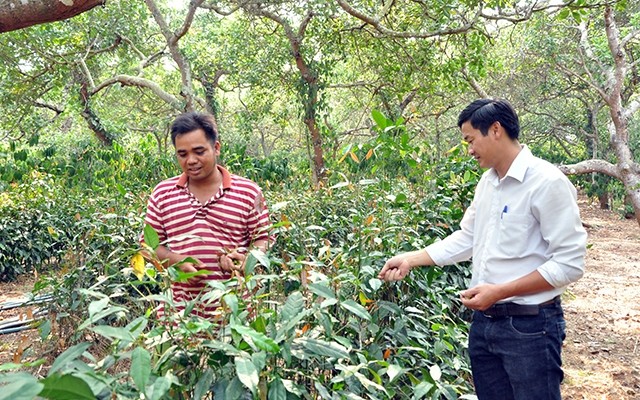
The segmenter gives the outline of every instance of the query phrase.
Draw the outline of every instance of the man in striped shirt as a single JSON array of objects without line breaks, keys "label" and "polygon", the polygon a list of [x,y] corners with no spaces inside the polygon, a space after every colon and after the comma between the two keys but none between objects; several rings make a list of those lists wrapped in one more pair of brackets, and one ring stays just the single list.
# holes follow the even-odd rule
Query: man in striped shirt
[{"label": "man in striped shirt", "polygon": [[[269,214],[260,187],[250,180],[230,173],[216,162],[220,152],[220,144],[214,117],[208,114],[192,112],[177,116],[171,127],[171,137],[182,172],[181,175],[163,181],[156,186],[149,199],[145,220],[158,234],[161,245],[155,250],[158,258],[165,261],[165,265],[175,265],[190,256],[198,262],[183,262],[177,266],[186,273],[206,270],[208,274],[195,276],[185,283],[175,282],[171,286],[175,311],[182,312],[187,303],[197,301],[192,313],[200,316],[213,319],[219,306],[217,302],[203,304],[198,300],[207,287],[206,281],[230,279],[233,271],[243,272],[247,251],[253,248],[265,250],[270,240],[269,232],[270,224]],[[165,313],[163,308],[159,314]]]}]

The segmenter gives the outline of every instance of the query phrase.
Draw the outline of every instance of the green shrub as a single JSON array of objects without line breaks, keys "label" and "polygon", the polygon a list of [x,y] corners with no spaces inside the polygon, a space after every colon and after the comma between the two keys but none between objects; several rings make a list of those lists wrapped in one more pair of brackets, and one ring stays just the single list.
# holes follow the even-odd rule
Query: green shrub
[{"label": "green shrub", "polygon": [[[2,366],[1,380],[10,388],[49,399],[74,398],[167,399],[208,398],[213,390],[217,398],[346,398],[356,396],[373,399],[406,398],[454,399],[472,391],[466,349],[467,325],[456,292],[466,286],[470,275],[468,264],[416,270],[404,281],[391,284],[378,281],[377,274],[387,258],[399,252],[421,248],[455,230],[480,176],[476,166],[464,156],[462,148],[453,148],[439,164],[416,163],[413,169],[403,169],[402,163],[418,154],[424,156],[429,147],[405,154],[389,165],[382,158],[371,158],[367,167],[345,171],[330,169],[328,185],[313,191],[295,174],[301,164],[275,161],[255,163],[239,156],[231,169],[239,173],[249,171],[265,189],[277,239],[267,254],[251,253],[243,286],[254,291],[250,299],[243,297],[237,280],[213,283],[211,292],[202,300],[224,300],[225,308],[220,321],[213,322],[190,315],[169,314],[170,322],[158,320],[155,311],[159,304],[172,302],[166,291],[171,281],[187,277],[176,268],[158,272],[152,259],[133,269],[129,262],[137,251],[146,197],[152,185],[176,172],[161,158],[139,156],[145,152],[94,153],[83,158],[95,168],[113,171],[93,177],[73,175],[62,181],[47,177],[33,187],[17,185],[1,196],[0,215],[17,215],[21,204],[28,219],[53,228],[58,237],[42,235],[41,242],[54,250],[22,259],[24,267],[37,265],[37,257],[55,260],[56,269],[43,277],[35,289],[55,293],[48,320],[41,325],[41,334],[60,353],[44,377],[18,371],[36,364]],[[145,165],[157,166],[156,171],[128,172],[134,159]],[[19,392],[0,391],[0,400]],[[167,174],[155,179],[152,174]]]}]

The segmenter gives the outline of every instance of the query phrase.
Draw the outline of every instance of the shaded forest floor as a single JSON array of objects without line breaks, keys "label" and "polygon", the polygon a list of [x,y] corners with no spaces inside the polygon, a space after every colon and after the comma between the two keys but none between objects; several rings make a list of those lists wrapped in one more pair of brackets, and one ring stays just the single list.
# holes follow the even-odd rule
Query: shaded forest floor
[{"label": "shaded forest floor", "polygon": [[[569,288],[564,298],[564,305],[567,322],[567,335],[563,351],[565,378],[563,386],[563,400],[629,400],[640,399],[640,228],[634,220],[624,220],[615,212],[600,210],[596,204],[580,198],[580,206],[583,220],[588,226],[587,230],[589,234],[585,276]],[[33,360],[43,356],[39,336],[36,329],[24,332],[0,335],[0,364],[22,360]],[[0,303],[23,297],[33,287],[34,277],[23,276],[15,283],[0,283]],[[0,311],[0,321],[26,311],[23,309]]]}]

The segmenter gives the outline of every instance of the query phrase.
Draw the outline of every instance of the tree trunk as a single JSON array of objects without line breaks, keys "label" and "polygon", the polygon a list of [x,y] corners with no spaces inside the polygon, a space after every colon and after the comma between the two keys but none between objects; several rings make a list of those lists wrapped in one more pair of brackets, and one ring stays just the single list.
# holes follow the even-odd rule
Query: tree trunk
[{"label": "tree trunk", "polygon": [[90,103],[90,96],[89,85],[85,76],[80,72],[76,72],[76,80],[80,85],[80,91],[79,96],[82,107],[81,115],[85,120],[89,127],[104,146],[111,147],[113,144],[113,134],[106,129],[98,117],[92,109]]},{"label": "tree trunk", "polygon": [[600,209],[604,210],[608,210],[610,209],[609,200],[609,194],[608,192],[604,192],[599,194],[598,195],[599,202],[600,206]]},{"label": "tree trunk", "polygon": [[107,0],[0,0],[0,33],[16,30],[39,24],[63,20],[70,18],[87,11],[99,5],[104,5]]},{"label": "tree trunk", "polygon": [[567,174],[580,174],[594,172],[604,173],[621,181],[625,189],[625,195],[630,201],[633,207],[635,218],[640,226],[640,164],[635,162],[629,144],[629,123],[634,113],[640,109],[640,101],[633,100],[624,106],[623,94],[629,73],[631,69],[629,64],[626,60],[625,52],[615,20],[613,7],[607,5],[604,12],[605,28],[609,50],[613,60],[613,65],[607,74],[610,78],[606,87],[599,86],[594,82],[590,82],[596,89],[607,105],[610,117],[609,130],[610,139],[609,144],[617,159],[615,165],[603,160],[588,160],[573,165],[563,166],[559,168]]},{"label": "tree trunk", "polygon": [[248,4],[245,8],[246,11],[254,15],[262,16],[272,20],[278,24],[283,28],[290,45],[292,54],[299,72],[301,80],[300,97],[303,104],[305,114],[304,121],[309,133],[313,150],[312,163],[313,161],[313,182],[316,187],[326,178],[323,149],[323,139],[318,122],[318,116],[316,111],[320,87],[318,80],[318,70],[314,67],[312,62],[307,62],[303,56],[301,47],[305,34],[306,29],[314,14],[309,11],[299,25],[297,32],[295,32],[289,22],[280,16],[261,8]]}]

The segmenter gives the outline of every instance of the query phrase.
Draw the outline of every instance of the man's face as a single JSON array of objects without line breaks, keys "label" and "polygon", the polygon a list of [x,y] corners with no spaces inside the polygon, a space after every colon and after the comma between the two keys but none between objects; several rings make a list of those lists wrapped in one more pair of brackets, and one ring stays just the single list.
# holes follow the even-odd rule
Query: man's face
[{"label": "man's face", "polygon": [[175,143],[176,155],[183,172],[187,174],[188,178],[193,181],[205,181],[212,178],[216,167],[216,161],[220,151],[220,143],[216,142],[214,146],[206,137],[205,133],[201,128],[187,133],[179,135],[175,138]]},{"label": "man's face", "polygon": [[496,144],[493,139],[496,135],[492,135],[492,131],[493,127],[490,128],[487,136],[484,136],[479,130],[472,127],[470,122],[466,121],[461,125],[461,129],[463,140],[468,143],[468,151],[470,155],[476,159],[482,168],[489,168],[494,167],[495,161],[495,154]]}]

